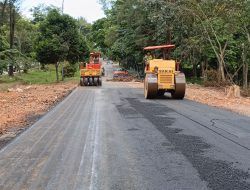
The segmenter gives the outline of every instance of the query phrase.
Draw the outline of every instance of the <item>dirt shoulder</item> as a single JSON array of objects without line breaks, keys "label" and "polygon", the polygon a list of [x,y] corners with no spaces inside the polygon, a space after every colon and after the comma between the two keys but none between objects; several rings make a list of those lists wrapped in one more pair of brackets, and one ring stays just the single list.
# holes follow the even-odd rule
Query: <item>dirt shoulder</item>
[{"label": "dirt shoulder", "polygon": [[235,98],[237,97],[228,96],[228,95],[225,88],[221,88],[205,87],[198,85],[191,85],[189,84],[187,88],[186,97],[188,99],[205,104],[212,106],[226,109],[240,114],[245,115],[250,117],[250,97],[241,97]]},{"label": "dirt shoulder", "polygon": [[73,90],[77,85],[75,82],[68,82],[64,83],[45,85],[35,85],[27,86],[23,85],[17,86],[11,89],[7,92],[0,92],[0,148],[2,143],[1,142],[2,140],[6,141],[8,138],[12,138],[29,126],[31,125],[39,118],[51,109],[55,105],[59,102]]}]

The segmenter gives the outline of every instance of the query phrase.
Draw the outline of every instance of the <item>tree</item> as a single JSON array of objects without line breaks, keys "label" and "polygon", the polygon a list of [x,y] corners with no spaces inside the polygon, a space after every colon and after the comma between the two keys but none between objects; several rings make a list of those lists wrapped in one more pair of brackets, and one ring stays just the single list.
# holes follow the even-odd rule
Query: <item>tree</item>
[{"label": "tree", "polygon": [[16,69],[20,71],[21,69],[25,72],[23,73],[27,73],[29,68],[30,68],[30,59],[23,54],[18,51],[19,50],[13,49],[9,49],[0,52],[0,62],[1,60],[0,70],[3,71],[5,69],[7,69],[7,65],[11,64],[16,67]]},{"label": "tree", "polygon": [[30,9],[30,10],[32,13],[33,18],[32,22],[35,24],[39,24],[41,22],[45,20],[48,13],[50,11],[54,9],[58,10],[59,11],[60,11],[59,8],[56,7],[52,5],[48,6],[47,6],[44,4],[39,4],[39,5]]},{"label": "tree", "polygon": [[[8,48],[13,49],[14,47],[14,43],[15,31],[15,27],[17,19],[17,12],[19,7],[20,1],[21,0],[9,0],[8,9],[9,7],[9,43],[10,47]],[[14,69],[13,62],[10,62],[9,65],[9,73],[8,71],[9,76],[13,76],[14,74]]]},{"label": "tree", "polygon": [[33,24],[30,20],[23,18],[21,18],[17,21],[16,26],[16,32],[15,36],[16,44],[16,48],[23,54],[29,57],[33,57],[34,59],[34,52],[35,44],[34,42],[38,34],[38,26]]},{"label": "tree", "polygon": [[202,75],[205,79],[205,69],[211,69],[217,70],[219,82],[226,84],[229,83],[243,84],[247,87],[249,68],[249,54],[250,26],[249,22],[250,4],[249,0],[239,0],[231,1],[223,0],[219,1],[209,0],[205,1],[189,0],[184,1],[180,0],[149,0],[145,1],[137,0],[118,0],[114,1],[110,0],[100,0],[104,8],[107,18],[102,30],[106,36],[104,42],[107,47],[109,55],[118,59],[123,63],[125,67],[130,67],[141,62],[143,57],[142,50],[144,46],[167,43],[174,43],[176,48],[172,56],[176,59],[181,59],[184,69],[192,68],[194,77]]},{"label": "tree", "polygon": [[37,39],[37,46],[36,50],[37,54],[37,58],[42,64],[46,64],[50,63],[54,64],[56,69],[57,81],[59,81],[58,66],[60,61],[66,60],[73,64],[77,62],[80,58],[84,48],[85,48],[83,40],[80,36],[76,20],[69,16],[65,14],[61,14],[58,9],[49,10],[45,20],[42,21],[39,26],[39,31],[40,35]]},{"label": "tree", "polygon": [[2,2],[0,2],[0,8],[1,12],[0,17],[0,27],[3,26],[5,18],[5,14],[8,1],[9,0],[5,0]]},{"label": "tree", "polygon": [[105,43],[105,25],[107,20],[105,19],[107,18],[104,18],[100,19],[93,23],[91,33],[91,41],[95,42],[94,43],[94,47],[92,48],[97,49],[98,49],[103,52],[105,53],[107,50],[107,45]]}]

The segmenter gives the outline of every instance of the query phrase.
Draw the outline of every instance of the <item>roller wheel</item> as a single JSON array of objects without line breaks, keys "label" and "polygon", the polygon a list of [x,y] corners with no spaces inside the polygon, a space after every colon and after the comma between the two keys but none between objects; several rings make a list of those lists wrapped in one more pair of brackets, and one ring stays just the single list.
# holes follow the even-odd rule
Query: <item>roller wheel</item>
[{"label": "roller wheel", "polygon": [[164,96],[165,92],[165,90],[159,90],[157,93],[158,96]]},{"label": "roller wheel", "polygon": [[89,78],[89,86],[93,86],[93,78]]},{"label": "roller wheel", "polygon": [[172,98],[177,99],[183,99],[185,96],[186,86],[186,82],[185,75],[182,73],[181,73],[175,76],[175,91],[174,91],[171,93],[172,97]]},{"label": "roller wheel", "polygon": [[98,86],[98,78],[94,78],[93,82],[95,86]]},{"label": "roller wheel", "polygon": [[144,82],[144,95],[146,99],[152,99],[156,97],[157,95],[158,89],[157,76],[153,74],[146,74],[146,76]]},{"label": "roller wheel", "polygon": [[102,87],[102,78],[99,78],[98,82],[100,87],[101,85]]},{"label": "roller wheel", "polygon": [[83,78],[80,78],[80,86],[84,86],[84,83]]},{"label": "roller wheel", "polygon": [[88,78],[84,78],[83,82],[84,86],[88,86]]}]

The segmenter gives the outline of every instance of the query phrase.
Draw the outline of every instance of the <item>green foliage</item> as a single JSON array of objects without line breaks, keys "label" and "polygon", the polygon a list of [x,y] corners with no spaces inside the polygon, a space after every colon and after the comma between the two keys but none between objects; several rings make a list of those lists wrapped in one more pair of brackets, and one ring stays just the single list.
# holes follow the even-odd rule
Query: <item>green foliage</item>
[{"label": "green foliage", "polygon": [[68,64],[67,65],[63,67],[63,71],[64,77],[68,78],[76,76],[75,75],[75,74],[77,71],[76,65]]},{"label": "green foliage", "polygon": [[[173,43],[177,46],[172,54],[172,58],[180,60],[183,67],[196,78],[200,76],[205,77],[206,71],[211,70],[215,70],[219,75],[223,79],[228,80],[232,83],[243,84],[247,86],[246,81],[246,77],[249,72],[250,64],[250,0],[237,0],[233,1],[223,0],[218,1],[210,0],[205,1],[189,0],[178,0],[174,1],[170,0],[149,0],[145,1],[137,0],[99,0],[106,14],[106,18],[98,20],[91,25],[83,17],[76,20],[68,15],[62,14],[58,8],[52,6],[40,5],[32,9],[33,17],[31,21],[22,17],[18,10],[21,0],[15,0],[13,1],[4,1],[0,2],[0,10],[6,9],[0,15],[0,71],[6,71],[8,66],[12,65],[17,68],[26,72],[31,67],[31,63],[35,58],[44,65],[46,64],[55,63],[66,60],[73,64],[80,61],[86,61],[90,51],[100,51],[109,57],[121,63],[125,68],[137,70],[139,72],[143,72],[143,58],[144,56],[143,47],[151,45],[155,45],[169,43]],[[10,40],[11,27],[9,18],[11,14],[9,5],[14,10],[15,24],[14,38]],[[216,77],[212,79],[216,82]],[[9,50],[10,46],[13,50]]]},{"label": "green foliage", "polygon": [[[56,79],[56,71],[54,65],[46,65],[46,71],[41,70],[37,69],[33,69],[31,70],[27,73],[19,73],[14,76],[15,77],[10,77],[6,75],[0,76],[0,90],[2,85],[1,84],[9,84],[8,87],[13,84],[13,85],[18,84],[48,84],[55,83]],[[69,78],[66,80],[75,80],[75,78]],[[60,66],[59,70],[63,69]],[[79,79],[79,77],[77,77],[77,82]],[[61,72],[59,76],[60,78],[61,76]]]},{"label": "green foliage", "polygon": [[45,64],[52,63],[54,64],[60,61],[66,60],[71,63],[75,63],[80,60],[81,56],[82,56],[82,52],[87,50],[86,44],[83,38],[79,34],[76,21],[68,15],[64,14],[60,14],[57,9],[53,9],[48,11],[46,18],[40,23],[39,30],[39,36],[37,39],[37,58],[40,62]]},{"label": "green foliage", "polygon": [[[241,83],[242,64],[250,63],[250,2],[246,0],[229,1],[225,0],[218,1],[210,0],[204,1],[188,0],[184,1],[180,0],[175,1],[167,0],[150,0],[146,1],[134,0],[119,0],[113,1],[105,0],[101,0],[107,16],[107,18],[96,22],[97,28],[97,35],[101,35],[101,39],[97,38],[97,44],[103,49],[107,50],[105,53],[109,56],[119,61],[126,67],[131,67],[138,68],[134,65],[140,65],[143,59],[143,47],[150,45],[156,45],[168,43],[174,43],[176,48],[172,55],[173,58],[180,60],[182,64],[188,65],[193,69],[194,77],[204,74],[204,70],[211,68],[218,70],[219,76],[224,81],[228,80],[232,83]],[[201,65],[204,67],[196,71],[197,67],[201,67]],[[105,39],[103,44],[102,39]]]},{"label": "green foliage", "polygon": [[7,71],[7,66],[10,65],[14,66],[15,67],[17,71],[23,70],[24,72],[28,72],[28,70],[30,67],[31,63],[31,59],[30,59],[20,52],[18,50],[14,49],[10,49],[8,50],[7,50],[0,52],[0,60],[1,64],[0,65],[0,70],[3,71]]},{"label": "green foliage", "polygon": [[95,22],[94,23],[92,26],[91,37],[90,35],[91,39],[91,40],[95,42],[93,48],[97,50],[99,50],[103,52],[106,52],[107,46],[105,43],[105,30],[106,18],[102,18],[104,19],[100,19]]},{"label": "green foliage", "polygon": [[17,81],[20,81],[25,84],[46,84],[55,83],[56,79],[56,73],[55,69],[52,69],[55,67],[51,67],[47,72],[36,70],[30,71],[29,73],[20,75],[17,75],[16,78]]},{"label": "green foliage", "polygon": [[22,18],[21,18],[17,21],[16,26],[16,47],[20,52],[28,57],[34,58],[35,40],[38,34],[38,29],[36,25],[32,24],[33,23],[29,20]]},{"label": "green foliage", "polygon": [[9,48],[9,44],[6,37],[5,36],[3,31],[2,33],[0,28],[0,52],[5,50]]},{"label": "green foliage", "polygon": [[47,16],[49,11],[53,10],[57,10],[59,13],[60,9],[52,5],[48,6],[44,4],[39,4],[38,6],[34,7],[30,10],[32,13],[33,18],[32,23],[34,24],[38,24],[45,20]]}]

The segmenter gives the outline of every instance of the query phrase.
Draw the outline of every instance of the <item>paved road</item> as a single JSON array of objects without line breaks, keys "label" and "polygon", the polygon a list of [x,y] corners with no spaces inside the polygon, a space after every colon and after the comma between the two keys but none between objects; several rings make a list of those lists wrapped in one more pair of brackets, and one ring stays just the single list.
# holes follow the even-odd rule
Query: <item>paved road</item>
[{"label": "paved road", "polygon": [[0,151],[0,190],[40,189],[57,190],[91,189],[110,190],[128,189],[143,190],[168,190],[195,189],[199,190],[212,189],[224,190],[233,189],[250,189],[250,118],[206,106],[187,100],[180,101],[172,100],[167,97],[156,100],[144,100],[142,89],[127,88],[126,84],[112,83],[104,83],[102,88],[91,87],[87,88],[78,88],[60,104],[5,148]]}]

